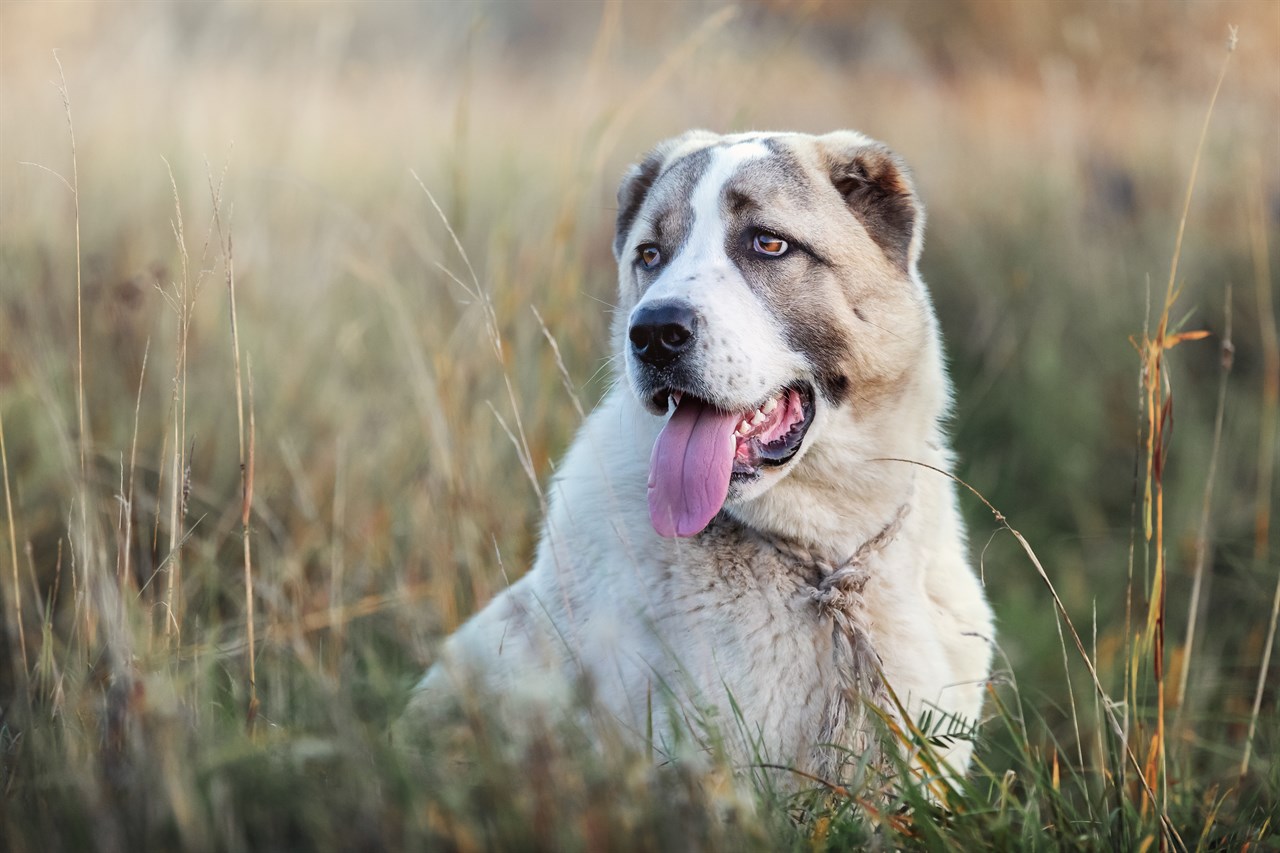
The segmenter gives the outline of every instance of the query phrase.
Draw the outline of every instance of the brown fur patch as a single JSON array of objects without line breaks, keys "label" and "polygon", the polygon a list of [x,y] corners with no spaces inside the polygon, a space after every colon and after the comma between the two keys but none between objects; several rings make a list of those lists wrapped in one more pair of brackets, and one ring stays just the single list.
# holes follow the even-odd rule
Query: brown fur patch
[{"label": "brown fur patch", "polygon": [[903,272],[909,271],[911,246],[917,224],[918,206],[903,164],[893,153],[877,144],[835,155],[831,171],[831,180],[836,189],[889,259]]}]

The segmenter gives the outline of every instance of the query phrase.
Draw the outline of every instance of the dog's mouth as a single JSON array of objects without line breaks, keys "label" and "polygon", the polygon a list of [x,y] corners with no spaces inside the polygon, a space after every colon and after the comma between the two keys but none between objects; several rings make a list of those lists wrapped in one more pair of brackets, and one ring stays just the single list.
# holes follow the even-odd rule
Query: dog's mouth
[{"label": "dog's mouth", "polygon": [[783,466],[797,454],[814,417],[813,387],[803,381],[778,389],[758,405],[742,411],[726,411],[705,400],[680,390],[664,389],[654,395],[653,402],[658,405],[669,400],[675,407],[653,447],[648,484],[650,517],[656,531],[665,537],[692,536],[702,531],[726,501],[731,482],[743,482],[761,477],[763,468]]}]

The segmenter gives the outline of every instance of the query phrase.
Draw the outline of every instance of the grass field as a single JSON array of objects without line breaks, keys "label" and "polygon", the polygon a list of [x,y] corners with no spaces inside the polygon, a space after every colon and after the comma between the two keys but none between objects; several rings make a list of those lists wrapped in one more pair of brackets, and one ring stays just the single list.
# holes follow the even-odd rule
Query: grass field
[{"label": "grass field", "polygon": [[[512,848],[581,849],[1265,849],[1280,842],[1280,664],[1271,652],[1278,592],[1276,259],[1280,219],[1280,5],[1267,2],[772,2],[91,3],[6,1],[0,8],[0,430],[6,515],[1,517],[0,846],[7,850]],[[582,748],[594,733],[575,731],[526,751],[484,736],[466,768],[409,759],[384,736],[439,639],[530,565],[545,486],[583,414],[608,386],[607,332],[615,273],[609,248],[617,177],[653,143],[693,125],[719,130],[857,128],[889,143],[910,162],[930,215],[922,267],[937,304],[956,388],[957,474],[985,496],[1021,538],[966,492],[972,547],[998,618],[1000,662],[971,780],[931,802],[908,780],[882,801],[853,786],[821,786],[796,797],[683,765],[658,768],[623,745]]]}]

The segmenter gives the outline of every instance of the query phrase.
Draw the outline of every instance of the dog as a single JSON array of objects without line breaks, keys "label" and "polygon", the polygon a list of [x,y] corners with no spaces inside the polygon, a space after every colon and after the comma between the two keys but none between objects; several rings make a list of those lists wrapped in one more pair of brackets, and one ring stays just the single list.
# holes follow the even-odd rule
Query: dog
[{"label": "dog", "polygon": [[[583,424],[551,486],[548,511],[533,568],[458,629],[413,693],[397,730],[408,738],[430,726],[459,695],[481,692],[503,707],[512,726],[571,707],[586,683],[594,705],[659,754],[675,747],[681,726],[697,739],[715,727],[732,760],[773,762],[831,779],[873,742],[869,706],[890,721],[977,721],[992,666],[993,617],[968,556],[945,427],[951,401],[938,325],[918,269],[925,215],[906,166],[889,148],[856,132],[718,134],[694,130],[656,146],[620,183],[614,244],[620,289],[611,334],[622,376]],[[971,760],[972,738],[940,738],[943,772],[962,774]]]}]

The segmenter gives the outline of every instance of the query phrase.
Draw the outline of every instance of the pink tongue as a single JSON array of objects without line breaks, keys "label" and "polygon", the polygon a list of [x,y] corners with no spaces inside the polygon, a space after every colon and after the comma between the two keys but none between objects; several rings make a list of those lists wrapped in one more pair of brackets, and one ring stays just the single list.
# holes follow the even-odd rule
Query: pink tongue
[{"label": "pink tongue", "polygon": [[681,401],[658,437],[653,447],[648,485],[648,499],[651,521],[656,531],[664,537],[689,537],[701,532],[721,508],[727,496],[736,447],[733,433],[741,415],[721,412],[701,401],[686,396]]}]

